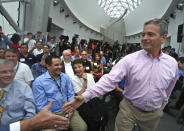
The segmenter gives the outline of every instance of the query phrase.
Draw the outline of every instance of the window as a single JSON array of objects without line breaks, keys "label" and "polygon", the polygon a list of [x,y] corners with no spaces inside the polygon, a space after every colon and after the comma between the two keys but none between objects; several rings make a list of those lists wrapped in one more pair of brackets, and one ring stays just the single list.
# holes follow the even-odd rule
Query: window
[{"label": "window", "polygon": [[124,14],[125,10],[128,9],[126,15],[131,11],[132,11],[139,6],[142,0],[98,0],[98,5],[99,3],[100,7],[104,9],[104,10],[110,17],[117,18]]}]

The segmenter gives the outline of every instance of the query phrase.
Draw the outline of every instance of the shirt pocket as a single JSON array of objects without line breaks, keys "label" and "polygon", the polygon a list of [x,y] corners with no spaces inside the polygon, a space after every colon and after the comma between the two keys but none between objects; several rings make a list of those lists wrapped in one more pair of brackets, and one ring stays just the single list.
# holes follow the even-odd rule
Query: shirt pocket
[{"label": "shirt pocket", "polygon": [[9,117],[13,120],[22,120],[23,119],[25,114],[24,113],[24,107],[22,103],[17,103],[15,104],[7,105],[7,113]]},{"label": "shirt pocket", "polygon": [[161,87],[158,87],[162,90],[166,90],[169,86],[170,83],[175,79],[175,75],[171,73],[170,74],[164,75],[165,74],[160,74],[160,76],[161,77],[157,78],[156,82],[157,81],[159,86]]}]

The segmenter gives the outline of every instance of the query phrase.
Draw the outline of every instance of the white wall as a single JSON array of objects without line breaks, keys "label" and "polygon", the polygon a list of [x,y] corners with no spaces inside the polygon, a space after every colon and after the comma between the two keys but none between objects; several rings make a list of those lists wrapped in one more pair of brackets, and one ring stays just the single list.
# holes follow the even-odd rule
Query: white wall
[{"label": "white wall", "polygon": [[91,33],[91,30],[88,29],[86,32],[86,29],[83,25],[81,29],[79,23],[72,24],[75,19],[71,17],[71,16],[66,18],[65,15],[66,9],[65,12],[61,13],[60,13],[59,9],[60,11],[60,5],[54,6],[53,5],[51,1],[50,13],[49,11],[49,17],[52,18],[52,23],[53,23],[58,26],[62,28],[63,29],[64,29],[63,33],[64,35],[68,35],[70,39],[69,40],[71,43],[72,37],[76,34],[80,35],[79,36],[79,39],[84,39],[89,40],[90,38],[100,40],[104,39],[103,38],[103,37],[99,35],[96,35],[96,33]]},{"label": "white wall", "polygon": [[143,0],[141,4],[132,12],[124,18],[125,22],[126,36],[136,34],[142,31],[144,22],[150,20],[148,19],[157,18],[161,18],[167,10],[172,1],[173,0]]},{"label": "white wall", "polygon": [[108,27],[102,28],[101,27],[101,32],[105,37],[104,41],[107,42],[105,41],[113,43],[118,40],[119,43],[121,44],[125,43],[124,37],[123,37],[125,34],[125,29],[124,20],[122,19],[114,23],[109,24]]},{"label": "white wall", "polygon": [[56,42],[59,42],[59,38],[61,35],[62,34],[63,34],[64,29],[58,27],[52,24],[51,30],[48,34],[53,37],[54,35],[56,38]]},{"label": "white wall", "polygon": [[[170,17],[169,20],[168,32],[168,36],[170,36],[171,40],[170,39],[170,44],[174,49],[175,47],[177,54],[178,52],[179,46],[182,47],[183,45],[183,43],[178,43],[177,40],[178,24],[179,25],[184,23],[184,10],[180,11],[182,10],[175,10],[175,17],[174,19]],[[165,44],[164,46],[166,46]]]},{"label": "white wall", "polygon": [[141,43],[141,37],[135,36],[137,37],[131,37],[126,39],[126,43]]},{"label": "white wall", "polygon": [[[179,49],[184,49],[184,44],[182,43],[178,43],[177,40],[178,25],[183,24],[184,22],[184,10],[177,10],[173,11],[173,12],[175,16],[175,18],[174,19],[170,17],[169,16],[168,22],[169,20],[168,29],[168,37],[165,42],[162,46],[163,47],[167,47],[165,46],[171,45],[174,49],[175,47],[177,54],[179,51]],[[136,43],[140,42],[140,38],[136,37],[134,39],[133,35],[131,38],[127,39],[127,43]]]}]

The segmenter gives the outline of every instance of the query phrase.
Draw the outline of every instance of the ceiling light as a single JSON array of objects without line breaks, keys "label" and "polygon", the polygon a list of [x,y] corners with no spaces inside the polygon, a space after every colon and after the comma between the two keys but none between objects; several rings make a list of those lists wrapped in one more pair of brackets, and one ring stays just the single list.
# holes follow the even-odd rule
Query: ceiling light
[{"label": "ceiling light", "polygon": [[59,3],[59,1],[57,0],[53,0],[53,6],[57,6]]},{"label": "ceiling light", "polygon": [[184,4],[184,3],[180,3],[176,5],[176,8],[179,10],[183,10]]},{"label": "ceiling light", "polygon": [[64,8],[60,7],[60,13],[63,13],[64,12]]},{"label": "ceiling light", "polygon": [[65,14],[66,19],[68,16],[69,18],[69,14]]}]

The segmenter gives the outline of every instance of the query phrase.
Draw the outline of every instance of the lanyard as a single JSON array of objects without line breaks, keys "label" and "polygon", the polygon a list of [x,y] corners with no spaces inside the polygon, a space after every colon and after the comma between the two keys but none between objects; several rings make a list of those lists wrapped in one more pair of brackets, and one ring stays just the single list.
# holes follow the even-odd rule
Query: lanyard
[{"label": "lanyard", "polygon": [[59,76],[60,81],[60,85],[59,86],[56,80],[58,78],[54,79],[53,80],[55,83],[57,87],[61,94],[62,94],[62,83],[61,76]]},{"label": "lanyard", "polygon": [[15,71],[15,76],[19,68],[19,61],[17,67]]},{"label": "lanyard", "polygon": [[61,94],[61,95],[64,100],[63,99],[64,104],[68,102],[68,97],[66,94],[67,98],[67,99],[64,99],[64,97],[62,91],[62,80],[60,75],[59,74],[60,84],[59,86],[56,80],[58,78],[54,79],[52,78],[56,85]]}]

